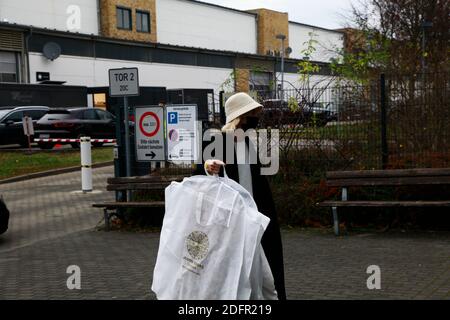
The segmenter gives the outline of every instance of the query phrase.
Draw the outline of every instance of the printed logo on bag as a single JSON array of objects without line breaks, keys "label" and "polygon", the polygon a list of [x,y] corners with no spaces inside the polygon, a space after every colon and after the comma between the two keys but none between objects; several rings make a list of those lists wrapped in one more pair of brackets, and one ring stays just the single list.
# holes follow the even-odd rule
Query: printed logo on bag
[{"label": "printed logo on bag", "polygon": [[187,248],[188,252],[191,256],[193,258],[196,260],[201,260],[205,258],[208,252],[209,248],[209,242],[208,237],[205,233],[198,231],[194,231],[187,236],[186,243]]}]

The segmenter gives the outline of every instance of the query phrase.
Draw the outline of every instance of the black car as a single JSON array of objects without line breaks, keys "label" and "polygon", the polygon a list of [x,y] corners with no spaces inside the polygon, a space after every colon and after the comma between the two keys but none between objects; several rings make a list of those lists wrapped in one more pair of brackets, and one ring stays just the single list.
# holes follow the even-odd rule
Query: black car
[{"label": "black car", "polygon": [[34,126],[36,128],[36,122],[44,116],[49,110],[49,108],[45,106],[30,106],[16,107],[12,106],[10,107],[0,107],[0,145],[9,145],[18,144],[24,147],[28,146],[28,138],[24,134],[23,126],[22,121],[23,117],[27,116],[32,118]]},{"label": "black car", "polygon": [[0,234],[2,234],[6,232],[8,228],[10,213],[2,197],[0,195]]},{"label": "black car", "polygon": [[[41,119],[37,123],[35,133],[35,137],[41,139],[54,139],[58,138],[65,139],[77,139],[83,136],[89,136],[90,138],[105,139],[111,139],[115,138],[115,117],[110,112],[97,108],[89,108],[84,107],[80,108],[60,109],[52,109]],[[54,147],[55,143],[49,142],[39,142],[38,145],[43,149],[50,149]],[[79,143],[69,143],[75,148],[79,148]],[[101,146],[103,143],[94,143],[93,146]]]},{"label": "black car", "polygon": [[281,125],[287,125],[297,122],[298,115],[293,112],[289,107],[288,102],[277,99],[268,99],[263,101],[263,108],[262,125],[265,127],[277,127]]},{"label": "black car", "polygon": [[326,125],[328,122],[337,121],[337,112],[331,103],[326,104],[321,102],[311,103],[306,105],[303,110],[306,119],[308,119],[308,123],[314,124],[319,126]]}]

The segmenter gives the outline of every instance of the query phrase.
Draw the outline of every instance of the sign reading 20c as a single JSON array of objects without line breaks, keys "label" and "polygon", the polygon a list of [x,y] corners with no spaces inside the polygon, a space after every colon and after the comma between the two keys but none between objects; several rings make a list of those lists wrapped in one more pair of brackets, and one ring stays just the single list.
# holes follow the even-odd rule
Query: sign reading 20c
[{"label": "sign reading 20c", "polygon": [[121,68],[119,69],[110,69],[109,72],[110,92],[110,96],[114,97],[139,95],[139,94],[138,68]]}]

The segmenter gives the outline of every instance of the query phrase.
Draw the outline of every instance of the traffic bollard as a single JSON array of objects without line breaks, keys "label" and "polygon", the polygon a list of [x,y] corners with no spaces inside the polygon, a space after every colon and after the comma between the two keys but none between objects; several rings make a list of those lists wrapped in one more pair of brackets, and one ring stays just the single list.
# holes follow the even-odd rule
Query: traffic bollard
[{"label": "traffic bollard", "polygon": [[80,140],[81,164],[81,169],[82,191],[84,193],[90,192],[93,190],[92,183],[92,168],[91,145],[91,141],[90,137],[81,137]]}]

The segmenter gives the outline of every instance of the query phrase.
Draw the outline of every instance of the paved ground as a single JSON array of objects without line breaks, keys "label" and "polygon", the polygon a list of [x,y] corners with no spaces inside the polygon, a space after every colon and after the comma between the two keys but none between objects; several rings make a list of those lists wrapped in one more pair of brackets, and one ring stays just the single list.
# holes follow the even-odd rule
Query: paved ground
[{"label": "paved ground", "polygon": [[[93,170],[95,174],[94,186],[103,193],[88,195],[72,193],[80,187],[79,173],[72,173],[0,186],[0,190],[12,212],[10,230],[0,237],[0,299],[155,299],[150,288],[159,239],[159,233],[102,232],[94,228],[102,219],[101,210],[91,208],[91,202],[113,198],[112,194],[104,191],[105,178],[112,175],[112,167]],[[331,233],[318,230],[283,230],[287,293],[289,299],[450,299],[450,233],[387,233],[379,234],[365,233],[336,238]],[[369,265],[378,265],[381,270],[381,290],[368,290],[366,284],[367,276],[366,270]],[[69,275],[65,271],[70,264],[81,267],[81,290],[69,290],[65,284]]]}]

